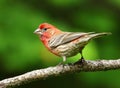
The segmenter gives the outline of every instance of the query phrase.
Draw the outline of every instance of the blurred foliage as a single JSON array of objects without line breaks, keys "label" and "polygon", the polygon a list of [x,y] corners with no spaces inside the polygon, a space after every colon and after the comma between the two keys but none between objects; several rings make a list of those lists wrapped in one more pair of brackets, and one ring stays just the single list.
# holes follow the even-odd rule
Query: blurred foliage
[{"label": "blurred foliage", "polygon": [[[43,45],[39,40],[37,36],[33,33],[40,23],[47,22],[51,24],[55,25],[59,28],[64,31],[82,31],[87,32],[91,31],[100,32],[112,32],[112,35],[97,39],[90,42],[83,51],[83,54],[86,59],[94,60],[97,59],[117,59],[120,57],[119,53],[120,51],[119,44],[120,46],[119,38],[120,28],[119,24],[120,18],[120,1],[118,0],[77,0],[33,0],[0,0],[0,66],[0,79],[10,77],[27,72],[33,70],[46,67],[55,65],[62,61],[62,59],[50,53]],[[84,72],[76,74],[66,75],[62,75],[64,76],[49,78],[51,79],[42,80],[18,87],[19,88],[37,88],[44,87],[42,88],[55,87],[63,88],[70,87],[68,88],[79,87],[84,87],[99,88],[103,87],[112,88],[120,88],[120,83],[119,85],[120,80],[119,71],[110,71],[106,72],[93,72],[95,73],[90,72],[88,73]],[[68,59],[66,63],[74,62],[81,58],[79,54],[75,56]]]}]

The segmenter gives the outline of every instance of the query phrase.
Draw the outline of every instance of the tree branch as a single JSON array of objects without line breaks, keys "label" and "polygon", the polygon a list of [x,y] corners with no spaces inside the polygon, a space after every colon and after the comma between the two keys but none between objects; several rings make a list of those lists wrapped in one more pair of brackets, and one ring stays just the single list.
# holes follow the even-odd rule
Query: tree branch
[{"label": "tree branch", "polygon": [[40,81],[40,79],[44,79],[52,76],[56,76],[64,74],[77,72],[86,71],[84,72],[88,71],[86,72],[95,71],[104,71],[111,70],[120,69],[120,59],[116,60],[100,60],[94,61],[86,60],[84,63],[80,64],[75,64],[77,65],[70,64],[60,65],[52,67],[50,67],[43,69],[36,70],[20,75],[12,78],[8,78],[1,81],[0,82],[0,88],[4,88],[18,86],[28,82],[32,82],[31,81],[39,79]]}]

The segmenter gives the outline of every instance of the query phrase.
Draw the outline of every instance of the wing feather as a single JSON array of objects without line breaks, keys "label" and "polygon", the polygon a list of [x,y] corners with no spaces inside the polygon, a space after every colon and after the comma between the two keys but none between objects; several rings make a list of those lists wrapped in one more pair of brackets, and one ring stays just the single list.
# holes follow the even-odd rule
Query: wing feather
[{"label": "wing feather", "polygon": [[58,46],[66,43],[71,42],[71,41],[84,36],[84,35],[88,35],[94,32],[85,33],[83,32],[65,32],[56,36],[54,36],[50,39],[49,44],[51,48],[54,48]]}]

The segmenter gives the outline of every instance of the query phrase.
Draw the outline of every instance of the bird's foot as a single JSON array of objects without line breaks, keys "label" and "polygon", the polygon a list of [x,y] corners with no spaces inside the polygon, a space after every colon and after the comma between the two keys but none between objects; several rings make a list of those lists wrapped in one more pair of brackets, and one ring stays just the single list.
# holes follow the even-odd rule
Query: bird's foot
[{"label": "bird's foot", "polygon": [[63,65],[63,62],[61,62],[56,65],[58,66]]},{"label": "bird's foot", "polygon": [[74,65],[74,63],[69,63],[66,65]]},{"label": "bird's foot", "polygon": [[79,65],[83,65],[85,61],[85,60],[82,56],[82,58],[78,60],[78,61],[74,63],[74,65],[81,64]]}]

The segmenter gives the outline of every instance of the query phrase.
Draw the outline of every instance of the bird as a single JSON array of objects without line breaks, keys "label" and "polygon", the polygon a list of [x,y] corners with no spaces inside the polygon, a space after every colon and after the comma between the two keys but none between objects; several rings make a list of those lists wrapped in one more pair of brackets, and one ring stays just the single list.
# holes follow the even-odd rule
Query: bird
[{"label": "bird", "polygon": [[47,49],[52,53],[60,57],[62,57],[63,61],[62,59],[63,64],[65,62],[67,58],[74,56],[79,53],[81,54],[81,58],[77,61],[82,62],[84,61],[84,57],[83,56],[82,51],[86,45],[90,42],[90,40],[103,36],[111,34],[110,32],[103,32],[99,33],[91,32],[71,32],[63,31],[59,29],[55,26],[51,24],[47,23],[41,23],[43,24],[38,25],[40,26],[33,32],[39,36],[39,38]]}]

